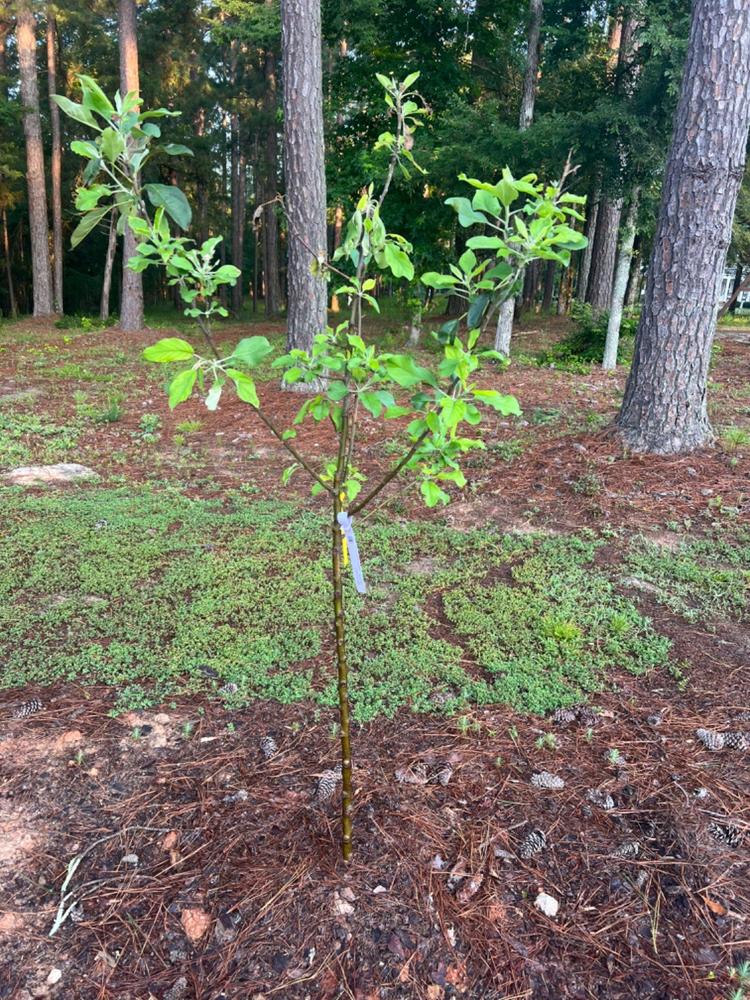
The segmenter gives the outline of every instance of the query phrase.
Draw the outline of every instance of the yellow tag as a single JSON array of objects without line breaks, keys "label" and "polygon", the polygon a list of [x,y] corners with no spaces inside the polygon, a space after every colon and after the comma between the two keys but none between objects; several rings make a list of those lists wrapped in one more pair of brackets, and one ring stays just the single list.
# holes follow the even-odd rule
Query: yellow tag
[{"label": "yellow tag", "polygon": [[[342,561],[344,567],[348,566],[349,562],[348,543],[343,528],[341,529],[342,543]],[[340,494],[340,501],[343,505],[346,500],[346,494],[342,491]]]}]

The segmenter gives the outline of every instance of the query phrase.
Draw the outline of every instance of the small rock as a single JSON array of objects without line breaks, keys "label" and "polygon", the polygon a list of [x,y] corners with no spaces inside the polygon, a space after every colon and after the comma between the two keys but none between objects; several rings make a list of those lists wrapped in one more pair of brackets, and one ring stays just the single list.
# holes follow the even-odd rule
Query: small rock
[{"label": "small rock", "polygon": [[380,884],[379,883],[372,891],[373,894],[377,895],[385,893],[388,891],[386,887]]},{"label": "small rock", "polygon": [[236,793],[225,796],[222,801],[225,803],[229,803],[242,802],[247,800],[249,796],[248,790],[240,789]]},{"label": "small rock", "polygon": [[708,789],[704,787],[699,787],[694,790],[693,794],[695,798],[700,799],[705,799],[709,797],[710,793]]},{"label": "small rock", "polygon": [[444,860],[440,854],[436,854],[433,859],[431,866],[432,870],[441,871],[447,868],[448,862]]},{"label": "small rock", "polygon": [[508,851],[500,847],[495,847],[493,852],[495,857],[501,859],[505,861],[515,861],[515,855]]},{"label": "small rock", "polygon": [[82,742],[83,738],[82,731],[73,729],[75,730],[69,730],[64,733],[56,740],[55,747],[59,752],[63,752],[71,747],[76,746]]},{"label": "small rock", "polygon": [[170,852],[176,848],[179,841],[179,835],[177,831],[173,830],[167,833],[163,839],[161,845],[162,849],[166,852]]},{"label": "small rock", "polygon": [[210,915],[200,908],[187,908],[182,910],[180,918],[182,926],[187,937],[193,943],[198,942],[210,928],[212,921]]},{"label": "small rock", "polygon": [[336,916],[351,916],[354,912],[354,906],[349,902],[341,898],[340,894],[335,892],[333,902],[333,911]]},{"label": "small rock", "polygon": [[157,713],[153,718],[153,722],[159,725],[167,725],[171,722],[169,714],[164,713]]},{"label": "small rock", "polygon": [[178,978],[172,986],[164,995],[164,1000],[181,1000],[186,995],[188,988],[188,982],[186,977],[183,976]]},{"label": "small rock", "polygon": [[55,985],[61,980],[62,976],[62,971],[58,968],[53,968],[49,973],[46,979],[46,983],[49,985]]},{"label": "small rock", "polygon": [[340,890],[340,896],[349,902],[353,902],[356,900],[356,896],[354,892],[351,888],[347,886]]},{"label": "small rock", "polygon": [[11,484],[25,486],[52,484],[66,484],[72,482],[97,479],[98,475],[91,468],[75,463],[61,463],[45,466],[36,466],[20,467],[5,473],[4,476]]},{"label": "small rock", "polygon": [[121,863],[136,867],[139,863],[139,857],[136,853],[131,853],[126,855],[121,858]]},{"label": "small rock", "polygon": [[537,909],[548,917],[553,918],[556,916],[559,910],[559,901],[552,896],[544,892],[540,892],[536,899],[534,904]]}]

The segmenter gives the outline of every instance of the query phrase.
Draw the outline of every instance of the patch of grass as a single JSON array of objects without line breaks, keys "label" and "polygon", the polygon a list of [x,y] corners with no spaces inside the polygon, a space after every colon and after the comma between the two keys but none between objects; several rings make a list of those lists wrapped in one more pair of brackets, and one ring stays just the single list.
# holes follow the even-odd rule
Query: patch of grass
[{"label": "patch of grass", "polygon": [[0,413],[0,467],[9,467],[34,463],[47,464],[62,460],[77,446],[80,431],[74,426],[57,424],[36,414],[3,409]]},{"label": "patch of grass", "polygon": [[730,426],[723,429],[720,435],[720,442],[724,450],[731,454],[735,453],[750,446],[750,431],[737,426]]},{"label": "patch of grass", "polygon": [[509,463],[521,455],[524,450],[524,444],[522,440],[516,438],[497,442],[492,442],[487,449],[504,461]]},{"label": "patch of grass", "polygon": [[[117,710],[154,704],[180,690],[213,690],[229,681],[237,685],[236,704],[255,698],[336,704],[336,688],[329,643],[328,520],[282,501],[252,501],[236,490],[223,502],[189,498],[176,488],[130,487],[31,496],[9,489],[0,492],[6,529],[0,541],[0,655],[3,686],[71,680],[118,685]],[[402,524],[386,520],[362,525],[358,533],[370,594],[360,598],[347,580],[351,692],[355,719],[364,722],[407,706],[416,711],[466,712],[472,705],[507,702],[522,710],[540,711],[577,700],[605,685],[612,664],[638,672],[664,661],[669,646],[592,565],[596,543],[586,538],[544,539],[482,531],[464,533],[420,522]],[[206,678],[205,665],[217,672],[216,680]],[[471,666],[466,648],[477,658]]]},{"label": "patch of grass", "polygon": [[743,620],[748,619],[748,598],[750,583],[750,530],[740,529],[732,533],[711,532],[706,538],[682,541],[677,548],[669,548],[642,537],[634,539],[626,556],[626,564],[630,575],[647,584],[657,601],[687,620],[693,622]]},{"label": "patch of grass", "polygon": [[666,661],[670,641],[656,633],[648,620],[639,614],[632,603],[616,593],[613,584],[593,567],[595,543],[579,539],[558,537],[550,539],[516,539],[516,549],[507,554],[512,580],[507,583],[493,583],[451,592],[443,596],[446,614],[480,665],[489,673],[491,680],[477,682],[476,693],[482,701],[504,701],[527,711],[544,712],[562,704],[573,704],[587,694],[601,690],[613,665],[637,674]]}]

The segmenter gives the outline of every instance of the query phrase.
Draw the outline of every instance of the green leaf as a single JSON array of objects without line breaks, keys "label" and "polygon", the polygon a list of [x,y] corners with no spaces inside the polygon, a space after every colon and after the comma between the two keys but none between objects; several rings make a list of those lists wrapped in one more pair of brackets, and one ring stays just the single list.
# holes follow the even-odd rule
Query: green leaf
[{"label": "green leaf", "polygon": [[299,463],[295,462],[283,470],[281,479],[284,486],[287,486],[292,477],[296,470],[300,467]]},{"label": "green leaf", "polygon": [[81,156],[91,160],[97,159],[99,155],[98,149],[95,143],[90,141],[75,140],[70,143],[71,151]]},{"label": "green leaf", "polygon": [[467,249],[460,257],[458,263],[462,271],[466,274],[471,274],[477,266],[477,260],[476,256],[471,249]]},{"label": "green leaf", "polygon": [[161,128],[153,123],[147,123],[142,126],[141,131],[145,134],[152,138],[159,138],[161,135]]},{"label": "green leaf", "polygon": [[480,294],[471,301],[467,314],[467,326],[471,329],[480,326],[490,301],[490,295],[486,294]]},{"label": "green leaf", "polygon": [[55,102],[68,117],[87,125],[99,129],[96,121],[88,108],[75,103],[60,95],[52,95]]},{"label": "green leaf", "polygon": [[428,508],[434,507],[440,502],[447,504],[450,499],[449,495],[444,491],[438,487],[436,483],[431,480],[425,480],[421,483],[420,490]]},{"label": "green leaf", "polygon": [[363,392],[358,395],[363,407],[375,418],[379,417],[383,407],[383,405],[375,392]]},{"label": "green leaf", "polygon": [[403,277],[408,280],[412,280],[414,276],[414,268],[413,264],[406,253],[401,249],[390,242],[386,242],[384,248],[384,254],[386,265],[388,266],[395,277]]},{"label": "green leaf", "polygon": [[182,144],[168,143],[161,147],[168,155],[186,155],[193,156],[194,154],[190,148]]},{"label": "green leaf", "polygon": [[435,272],[426,272],[421,277],[421,282],[428,287],[432,287],[437,289],[454,287],[458,283],[459,279],[451,275],[442,274]]},{"label": "green leaf", "polygon": [[472,200],[472,204],[473,208],[479,211],[487,213],[496,218],[500,213],[500,203],[497,197],[486,190],[478,189]]},{"label": "green leaf", "polygon": [[495,390],[480,390],[473,390],[474,397],[504,415],[521,415],[521,410],[517,400],[514,396],[502,394]]},{"label": "green leaf", "polygon": [[399,385],[403,387],[410,387],[423,382],[435,386],[436,382],[435,376],[427,369],[417,365],[413,358],[407,355],[390,355],[386,361],[386,370],[389,377]]},{"label": "green leaf", "polygon": [[499,249],[505,246],[504,242],[500,237],[488,236],[475,236],[469,238],[466,242],[467,246],[475,250],[480,249],[487,249],[494,250]]},{"label": "green leaf", "polygon": [[91,77],[80,73],[78,77],[82,88],[83,102],[84,107],[96,111],[109,121],[115,112],[115,108],[97,82]]},{"label": "green leaf", "polygon": [[235,369],[227,369],[226,374],[235,384],[238,396],[243,401],[249,403],[257,409],[259,406],[259,401],[255,385],[254,380],[247,375]]},{"label": "green leaf", "polygon": [[84,215],[71,236],[71,247],[74,248],[79,245],[82,241],[99,223],[110,211],[110,206],[105,206],[91,211]]},{"label": "green leaf", "polygon": [[227,264],[218,268],[214,275],[215,280],[220,284],[228,283],[234,285],[241,274],[240,269],[233,265]]},{"label": "green leaf", "polygon": [[111,193],[111,189],[106,185],[100,184],[78,188],[75,201],[75,207],[82,212],[87,212],[97,207],[99,201],[102,197]]},{"label": "green leaf", "polygon": [[172,380],[169,386],[168,395],[169,408],[174,410],[175,406],[187,399],[191,394],[196,381],[197,373],[196,369],[186,369],[176,375]]},{"label": "green leaf", "polygon": [[165,338],[146,348],[143,353],[144,360],[161,363],[188,360],[194,356],[194,349],[189,343],[179,338]]},{"label": "green leaf", "polygon": [[327,391],[328,397],[333,401],[338,402],[345,398],[348,393],[348,389],[345,383],[341,381],[333,381],[329,383]]},{"label": "green leaf", "polygon": [[260,336],[254,336],[249,338],[245,338],[239,342],[231,356],[232,362],[240,362],[250,368],[257,366],[273,349],[267,338]]},{"label": "green leaf", "polygon": [[404,90],[408,90],[420,77],[420,71],[417,71],[410,74],[403,80],[401,85]]},{"label": "green leaf", "polygon": [[100,147],[105,159],[112,163],[116,161],[125,148],[123,137],[119,132],[109,126],[103,132],[101,138]]},{"label": "green leaf", "polygon": [[178,226],[183,229],[189,228],[192,216],[191,210],[187,199],[182,191],[174,185],[152,184],[146,184],[144,188],[152,205],[156,207],[163,207]]},{"label": "green leaf", "polygon": [[447,198],[445,204],[453,207],[458,214],[459,223],[466,228],[476,224],[486,224],[488,221],[487,217],[473,208],[469,199],[460,197]]}]

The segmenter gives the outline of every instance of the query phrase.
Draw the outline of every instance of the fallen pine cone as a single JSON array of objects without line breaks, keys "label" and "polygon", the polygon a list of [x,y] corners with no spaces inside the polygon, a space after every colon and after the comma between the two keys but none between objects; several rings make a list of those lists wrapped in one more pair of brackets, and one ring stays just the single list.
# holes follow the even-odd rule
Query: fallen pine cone
[{"label": "fallen pine cone", "polygon": [[36,698],[34,698],[25,702],[12,711],[12,717],[15,719],[24,719],[42,710],[43,706],[42,702]]},{"label": "fallen pine cone", "polygon": [[331,799],[335,793],[337,784],[342,780],[342,777],[341,766],[333,770],[326,770],[319,775],[314,795],[315,799],[320,802],[325,802]]},{"label": "fallen pine cone", "polygon": [[429,779],[427,773],[427,769],[424,763],[420,762],[411,767],[406,767],[397,769],[394,776],[397,782],[407,784],[417,784],[422,785],[427,783]]},{"label": "fallen pine cone", "polygon": [[546,836],[542,830],[534,829],[527,836],[521,844],[518,853],[520,858],[527,860],[540,853],[546,849],[547,845]]},{"label": "fallen pine cone", "polygon": [[633,859],[639,856],[641,849],[641,845],[639,841],[630,841],[619,846],[613,853],[615,857],[626,859]]},{"label": "fallen pine cone", "polygon": [[606,811],[611,810],[615,808],[615,803],[611,795],[598,789],[590,789],[587,794],[587,799],[593,804]]},{"label": "fallen pine cone", "polygon": [[259,746],[264,759],[268,760],[274,756],[278,751],[278,746],[274,738],[270,735],[266,735],[260,739]]},{"label": "fallen pine cone", "polygon": [[547,771],[543,771],[538,773],[533,774],[531,778],[531,784],[538,788],[549,790],[558,790],[565,787],[565,781],[561,778]]},{"label": "fallen pine cone", "polygon": [[731,847],[736,847],[740,845],[743,839],[743,832],[736,827],[730,824],[721,824],[713,822],[708,827],[709,832],[714,839]]}]

